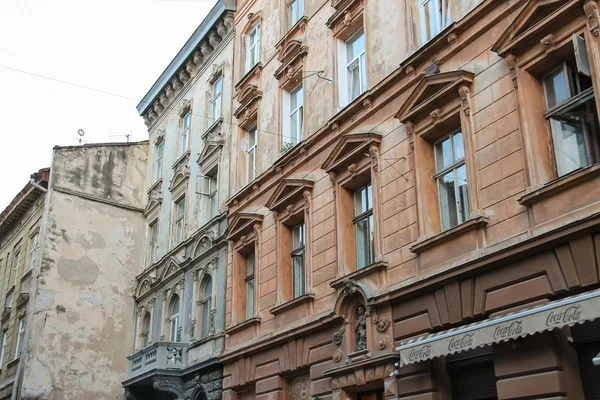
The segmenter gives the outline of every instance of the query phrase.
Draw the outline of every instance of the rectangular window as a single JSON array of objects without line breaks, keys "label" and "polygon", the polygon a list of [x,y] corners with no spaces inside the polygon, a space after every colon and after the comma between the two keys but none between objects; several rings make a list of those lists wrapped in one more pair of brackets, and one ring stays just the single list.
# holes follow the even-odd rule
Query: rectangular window
[{"label": "rectangular window", "polygon": [[223,81],[222,76],[219,76],[216,81],[212,84],[212,102],[211,100],[212,118],[215,120],[219,119],[221,116],[222,97],[223,85]]},{"label": "rectangular window", "polygon": [[185,198],[176,203],[175,208],[175,244],[178,244],[182,242],[184,238],[184,234],[185,212]]},{"label": "rectangular window", "polygon": [[346,41],[347,82],[349,102],[351,102],[367,90],[366,82],[366,66],[365,43],[364,31],[361,29]]},{"label": "rectangular window", "polygon": [[155,174],[155,181],[159,180],[161,178],[162,174],[163,159],[164,147],[164,142],[160,142],[156,147],[156,153]]},{"label": "rectangular window", "polygon": [[468,191],[467,190],[467,175],[464,156],[464,151],[463,136],[461,130],[449,135],[435,143],[435,155],[436,171],[435,178],[437,182],[441,221],[442,230],[446,230],[464,222],[469,219]]},{"label": "rectangular window", "polygon": [[16,285],[17,281],[18,283],[20,267],[21,257],[21,252],[19,251],[17,251],[14,256],[15,261],[14,262],[14,284]]},{"label": "rectangular window", "polygon": [[207,202],[204,211],[209,220],[218,214],[218,166],[216,166],[204,176],[204,186],[202,194],[206,196]]},{"label": "rectangular window", "polygon": [[157,260],[158,246],[158,230],[159,226],[157,221],[150,226],[150,235],[149,250],[149,254],[150,264],[154,264]]},{"label": "rectangular window", "polygon": [[255,265],[255,254],[251,252],[246,258],[246,276],[245,280],[246,290],[246,303],[245,305],[246,319],[254,318],[254,299]]},{"label": "rectangular window", "polygon": [[2,347],[0,351],[0,370],[2,369],[4,360],[7,342],[7,335],[4,331],[3,336],[2,343]]},{"label": "rectangular window", "polygon": [[256,177],[256,162],[257,134],[257,130],[255,126],[246,132],[246,183],[253,181]]},{"label": "rectangular window", "polygon": [[294,145],[302,141],[303,133],[303,87],[300,85],[289,93],[289,97],[286,102],[288,107],[287,108],[288,118],[285,131],[287,132],[287,136],[284,140],[284,143],[290,143]]},{"label": "rectangular window", "polygon": [[18,327],[17,340],[15,349],[15,353],[14,357],[15,359],[19,357],[20,355],[22,343],[23,336],[25,331],[24,322],[24,318],[20,318]]},{"label": "rectangular window", "polygon": [[12,304],[12,292],[11,292],[6,296],[5,301],[5,308],[10,308]]},{"label": "rectangular window", "polygon": [[173,315],[170,319],[170,330],[169,341],[172,342],[177,342],[178,331],[179,323],[179,314],[175,314],[177,315]]},{"label": "rectangular window", "polygon": [[180,155],[182,155],[186,152],[188,151],[189,145],[189,136],[191,116],[191,113],[188,111],[185,115],[182,120],[183,130],[181,136],[180,151]]},{"label": "rectangular window", "polygon": [[257,23],[252,29],[248,35],[247,38],[246,67],[246,72],[250,71],[259,61],[260,55],[260,23]]},{"label": "rectangular window", "polygon": [[[575,58],[563,63],[544,77],[543,84],[545,93],[547,110],[546,117],[549,121],[551,128],[555,161],[558,176],[562,176],[580,168],[585,168],[598,160],[598,118],[591,79],[586,74],[586,70],[581,68]],[[581,60],[587,63],[587,56],[579,54]]]},{"label": "rectangular window", "polygon": [[354,218],[353,223],[355,228],[356,246],[356,266],[358,270],[374,263],[374,241],[373,204],[372,185],[370,184],[354,192]]},{"label": "rectangular window", "polygon": [[298,21],[300,18],[304,16],[304,0],[294,0],[289,3],[290,22],[290,28],[294,26]]},{"label": "rectangular window", "polygon": [[421,20],[421,34],[423,43],[427,42],[441,32],[444,28],[450,24],[451,19],[447,0],[421,0],[421,8],[420,12]]},{"label": "rectangular window", "polygon": [[35,233],[31,239],[31,247],[29,255],[29,263],[28,268],[29,270],[33,269],[37,260],[37,251],[39,244],[39,233]]},{"label": "rectangular window", "polygon": [[304,231],[305,229],[304,224],[296,225],[292,230],[292,253],[291,253],[293,268],[293,293],[295,299],[305,294],[305,265],[304,261],[305,257],[305,236]]}]

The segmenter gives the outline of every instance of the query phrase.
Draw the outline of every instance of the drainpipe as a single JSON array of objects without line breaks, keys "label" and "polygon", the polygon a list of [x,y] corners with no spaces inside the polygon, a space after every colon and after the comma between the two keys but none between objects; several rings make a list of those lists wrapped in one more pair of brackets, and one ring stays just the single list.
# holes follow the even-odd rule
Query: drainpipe
[{"label": "drainpipe", "polygon": [[43,192],[47,192],[47,189],[37,183],[35,180],[36,175],[34,174],[33,173],[30,177],[30,181],[29,183],[36,188],[42,191]]}]

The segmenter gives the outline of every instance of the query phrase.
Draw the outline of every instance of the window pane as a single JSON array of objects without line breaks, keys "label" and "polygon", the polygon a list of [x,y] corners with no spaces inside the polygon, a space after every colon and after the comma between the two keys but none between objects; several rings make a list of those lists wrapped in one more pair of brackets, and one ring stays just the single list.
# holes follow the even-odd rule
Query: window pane
[{"label": "window pane", "polygon": [[290,120],[290,135],[289,142],[296,144],[298,141],[297,139],[299,135],[298,136],[299,116],[299,112],[297,111],[291,115]]},{"label": "window pane", "polygon": [[348,68],[349,88],[349,96],[351,100],[356,99],[360,94],[360,71],[358,65],[359,60],[355,60]]},{"label": "window pane", "polygon": [[369,218],[365,218],[360,220],[355,223],[356,237],[356,263],[357,269],[361,269],[370,264],[369,259],[370,235]]},{"label": "window pane", "polygon": [[549,75],[545,80],[545,87],[546,91],[547,103],[548,108],[552,108],[557,104],[569,98],[568,79],[563,68],[561,68]]},{"label": "window pane", "polygon": [[292,244],[293,250],[299,249],[300,248],[304,246],[304,237],[303,239],[304,233],[304,225],[302,224],[293,228],[292,233]]},{"label": "window pane", "polygon": [[297,22],[299,18],[298,11],[298,1],[293,1],[290,5],[290,26],[292,26]]},{"label": "window pane", "polygon": [[365,52],[365,48],[364,35],[362,29],[356,35],[347,42],[347,61],[351,61],[355,58],[359,57],[363,53]]},{"label": "window pane", "polygon": [[220,118],[221,114],[221,95],[219,94],[213,101],[213,119],[217,119]]},{"label": "window pane", "polygon": [[207,337],[210,329],[210,319],[211,307],[211,303],[210,299],[209,299],[202,304],[202,327],[201,336],[203,337]]},{"label": "window pane", "polygon": [[370,208],[368,208],[367,197],[367,188],[363,188],[358,190],[354,193],[354,200],[355,216],[357,216],[365,212]]},{"label": "window pane", "polygon": [[146,314],[144,321],[144,332],[148,332],[150,329],[150,325],[151,319],[150,314]]},{"label": "window pane", "polygon": [[366,194],[367,200],[367,209],[372,209],[373,205],[373,199],[372,186],[370,183],[368,186],[367,184],[366,190],[367,196]]},{"label": "window pane", "polygon": [[172,301],[171,316],[174,316],[178,314],[179,312],[179,300],[178,296],[174,296],[174,298]]},{"label": "window pane", "polygon": [[163,154],[164,146],[164,142],[161,142],[157,147],[157,158],[162,158]]},{"label": "window pane", "polygon": [[177,214],[178,218],[179,218],[183,217],[185,210],[185,200],[181,200],[177,205]]},{"label": "window pane", "polygon": [[464,158],[464,150],[463,135],[461,131],[457,132],[453,135],[454,155],[454,161],[456,161],[460,160]]},{"label": "window pane", "polygon": [[246,281],[246,319],[250,319],[250,318],[254,317],[254,279],[253,279]]},{"label": "window pane", "polygon": [[294,276],[293,280],[294,288],[294,298],[304,295],[304,254],[300,254],[293,257],[293,264],[294,272],[293,270]]},{"label": "window pane", "polygon": [[469,211],[468,197],[467,182],[467,176],[466,167],[467,166],[463,165],[457,169],[457,182],[458,186],[459,208],[459,222],[461,223],[466,221],[470,218]]},{"label": "window pane", "polygon": [[452,164],[453,160],[451,142],[450,137],[446,137],[445,139],[435,144],[436,164],[436,169],[439,171],[443,169]]},{"label": "window pane", "polygon": [[360,92],[361,94],[365,92],[367,88],[366,85],[367,80],[366,79],[366,56],[364,53],[360,58],[360,73],[361,81]]},{"label": "window pane", "polygon": [[183,125],[184,129],[187,129],[189,127],[190,123],[190,117],[191,119],[190,113],[188,113],[184,116]]},{"label": "window pane", "polygon": [[454,177],[454,171],[450,171],[449,173],[438,179],[439,193],[440,208],[442,223],[442,229],[446,230],[458,224],[458,220],[456,202],[457,201],[455,192]]},{"label": "window pane", "polygon": [[170,323],[170,341],[172,342],[176,342],[177,340],[178,321],[178,317],[173,319],[172,319]]},{"label": "window pane", "polygon": [[374,261],[374,226],[373,215],[370,215],[368,219],[369,231],[369,245],[368,249],[369,251],[368,255],[367,264],[368,265],[372,264]]},{"label": "window pane", "polygon": [[558,174],[561,176],[579,168],[590,166],[590,160],[588,154],[588,146],[583,124],[583,115],[578,115],[573,113],[569,113],[569,117],[560,119],[556,118],[551,118],[552,134]]},{"label": "window pane", "polygon": [[251,253],[246,259],[246,268],[247,272],[246,276],[248,277],[254,275],[255,267],[255,257],[254,253]]},{"label": "window pane", "polygon": [[207,299],[211,297],[212,295],[212,280],[209,278],[205,283],[203,293],[203,299]]},{"label": "window pane", "polygon": [[248,143],[248,147],[249,149],[255,145],[256,143],[256,131],[255,129],[251,129],[248,133],[247,137]]},{"label": "window pane", "polygon": [[222,93],[222,79],[220,76],[214,83],[214,94],[213,98],[215,98]]}]

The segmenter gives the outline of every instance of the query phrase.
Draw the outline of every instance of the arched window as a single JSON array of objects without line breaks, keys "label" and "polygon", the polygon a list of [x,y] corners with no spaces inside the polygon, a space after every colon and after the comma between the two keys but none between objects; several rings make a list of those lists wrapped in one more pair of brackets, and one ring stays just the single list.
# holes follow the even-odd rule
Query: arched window
[{"label": "arched window", "polygon": [[179,310],[180,306],[179,297],[176,295],[172,296],[170,312],[171,310],[170,323],[170,342],[177,342],[178,340],[179,315]]},{"label": "arched window", "polygon": [[212,294],[212,279],[208,276],[202,287],[201,307],[202,307],[201,313],[202,317],[201,328],[201,334],[202,338],[207,337],[209,333],[210,329],[211,304]]},{"label": "arched window", "polygon": [[142,325],[142,330],[140,334],[142,344],[142,348],[144,348],[148,346],[150,339],[151,316],[150,312],[146,312],[144,315]]}]

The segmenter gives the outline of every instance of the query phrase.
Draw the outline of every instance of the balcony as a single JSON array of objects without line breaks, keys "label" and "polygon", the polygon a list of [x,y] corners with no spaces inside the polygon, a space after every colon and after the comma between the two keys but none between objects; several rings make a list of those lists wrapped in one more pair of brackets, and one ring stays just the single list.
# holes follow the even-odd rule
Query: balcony
[{"label": "balcony", "polygon": [[148,372],[160,370],[163,371],[181,371],[187,363],[187,345],[183,343],[162,342],[158,342],[152,344],[128,357],[129,365],[128,379],[134,378],[148,373]]}]

